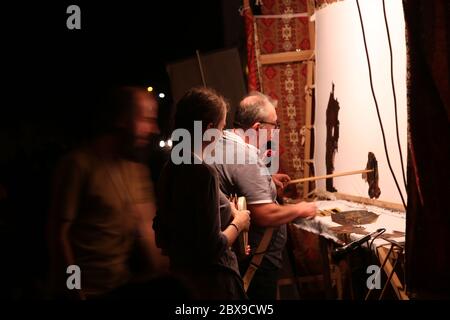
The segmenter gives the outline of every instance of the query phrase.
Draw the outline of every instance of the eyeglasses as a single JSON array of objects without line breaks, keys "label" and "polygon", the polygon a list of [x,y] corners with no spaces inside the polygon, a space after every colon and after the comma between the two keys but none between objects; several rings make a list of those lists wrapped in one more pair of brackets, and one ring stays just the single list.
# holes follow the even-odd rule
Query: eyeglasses
[{"label": "eyeglasses", "polygon": [[275,129],[280,129],[281,125],[278,121],[276,123],[263,121],[259,121],[260,123],[265,124],[269,124],[275,127]]}]

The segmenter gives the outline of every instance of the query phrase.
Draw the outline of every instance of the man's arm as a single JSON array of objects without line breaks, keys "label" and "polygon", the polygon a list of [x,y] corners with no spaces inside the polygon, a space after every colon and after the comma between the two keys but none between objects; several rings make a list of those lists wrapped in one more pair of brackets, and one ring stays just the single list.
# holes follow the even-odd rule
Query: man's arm
[{"label": "man's arm", "polygon": [[302,202],[292,205],[284,205],[282,206],[275,203],[257,204],[249,204],[247,208],[251,211],[252,222],[260,226],[265,227],[276,227],[290,222],[297,218],[302,218],[313,217],[316,213],[316,205],[313,203]]},{"label": "man's arm", "polygon": [[[231,165],[228,167],[219,167],[219,171],[223,174],[224,180],[231,179],[231,184],[237,189],[240,196],[246,197],[247,203],[247,208],[251,213],[252,223],[264,227],[276,227],[290,222],[296,218],[314,216],[316,213],[316,204],[303,202],[293,205],[289,205],[281,206],[273,202],[272,188],[271,185],[272,177],[261,174],[260,167],[256,164],[245,164],[243,165]],[[276,178],[280,177],[284,181],[290,178],[286,175],[277,175]],[[227,169],[227,175],[223,172]]]},{"label": "man's arm", "polygon": [[[82,171],[79,164],[74,158],[66,158],[59,165],[54,175],[51,205],[48,224],[48,235],[51,264],[54,289],[58,291],[65,289],[65,271],[69,265],[76,264],[70,240],[69,234],[72,223],[76,216],[78,205],[82,176]],[[80,290],[76,290],[75,298],[85,299],[84,293]]]},{"label": "man's arm", "polygon": [[142,255],[154,272],[163,272],[168,270],[169,266],[169,259],[165,256],[163,256],[162,251],[156,244],[155,232],[153,228],[153,220],[156,215],[156,202],[154,189],[148,168],[140,164],[134,163],[131,168],[132,168],[134,176],[134,183],[132,187],[134,191],[134,200],[135,198],[134,210],[137,217],[137,229],[138,235],[137,239]]},{"label": "man's arm", "polygon": [[156,210],[155,204],[152,202],[148,202],[144,203],[136,204],[135,209],[138,215],[138,231],[139,235],[138,240],[143,253],[147,260],[149,264],[155,271],[159,272],[163,272],[168,270],[169,266],[169,261],[168,257],[164,256],[161,250],[157,247],[155,237],[155,233],[153,229],[153,220],[155,216]]},{"label": "man's arm", "polygon": [[72,223],[70,222],[65,222],[51,221],[48,226],[48,233],[51,262],[51,266],[52,286],[56,293],[64,292],[69,298],[85,300],[86,297],[82,289],[78,290],[65,290],[66,279],[65,276],[67,276],[65,272],[68,266],[76,264],[69,237],[69,233]]}]

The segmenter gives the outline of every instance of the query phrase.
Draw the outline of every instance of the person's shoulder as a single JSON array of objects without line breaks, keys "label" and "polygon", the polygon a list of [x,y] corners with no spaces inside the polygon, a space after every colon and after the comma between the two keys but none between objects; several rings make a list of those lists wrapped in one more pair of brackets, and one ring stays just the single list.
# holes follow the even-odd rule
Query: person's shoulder
[{"label": "person's shoulder", "polygon": [[194,176],[200,177],[209,175],[213,175],[217,172],[212,166],[204,162],[196,163],[193,157],[190,162],[186,163],[176,164],[170,161],[166,163],[162,171],[167,172],[174,172],[175,174],[178,172],[183,172],[188,173]]},{"label": "person's shoulder", "polygon": [[233,132],[227,130],[226,132],[225,130],[221,140],[222,140],[224,144],[233,145],[238,145],[242,147],[245,147],[245,143],[240,136],[239,136]]},{"label": "person's shoulder", "polygon": [[223,141],[224,146],[226,150],[225,152],[232,152],[236,154],[244,154],[247,156],[252,156],[256,153],[252,150],[251,146],[246,143],[245,142],[241,137],[236,134],[232,132],[226,132],[228,133],[224,134]]},{"label": "person's shoulder", "polygon": [[206,176],[215,176],[216,174],[216,169],[214,169],[211,165],[204,163],[206,162],[201,162],[203,163],[189,165],[193,171],[197,172],[199,174]]},{"label": "person's shoulder", "polygon": [[213,180],[216,180],[218,177],[216,169],[210,165],[205,163],[206,162],[202,162],[202,163],[186,165],[188,169],[192,173],[189,175],[194,178],[196,182],[201,183],[209,183]]},{"label": "person's shoulder", "polygon": [[81,169],[87,167],[91,161],[92,156],[89,151],[89,148],[85,146],[74,149],[63,156],[62,157],[60,161],[60,164],[64,166],[76,167]]}]

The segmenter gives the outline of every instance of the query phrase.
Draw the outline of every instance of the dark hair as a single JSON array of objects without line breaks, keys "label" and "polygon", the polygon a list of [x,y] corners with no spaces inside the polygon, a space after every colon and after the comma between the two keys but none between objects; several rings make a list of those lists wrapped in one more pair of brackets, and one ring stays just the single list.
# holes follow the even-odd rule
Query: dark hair
[{"label": "dark hair", "polygon": [[174,129],[178,129],[181,128],[186,129],[191,133],[193,133],[194,125],[194,121],[202,121],[202,133],[206,130],[208,124],[212,123],[215,128],[218,125],[228,108],[228,104],[223,96],[219,94],[214,90],[210,88],[200,87],[194,87],[187,91],[177,103],[174,120]]}]

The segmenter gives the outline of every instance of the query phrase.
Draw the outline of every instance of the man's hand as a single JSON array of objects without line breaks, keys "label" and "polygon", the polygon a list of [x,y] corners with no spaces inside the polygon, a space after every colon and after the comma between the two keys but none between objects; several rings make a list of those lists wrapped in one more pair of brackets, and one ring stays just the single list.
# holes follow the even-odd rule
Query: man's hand
[{"label": "man's hand", "polygon": [[246,231],[248,231],[250,226],[250,211],[248,210],[237,210],[234,214],[234,218],[232,222],[233,223],[237,225],[239,229],[239,232]]},{"label": "man's hand", "polygon": [[279,189],[283,189],[287,186],[288,182],[292,179],[286,174],[278,173],[272,175],[272,178],[278,190]]},{"label": "man's hand", "polygon": [[317,207],[315,203],[316,202],[301,202],[294,205],[298,207],[297,208],[299,213],[299,217],[304,218],[314,218],[317,212]]}]

